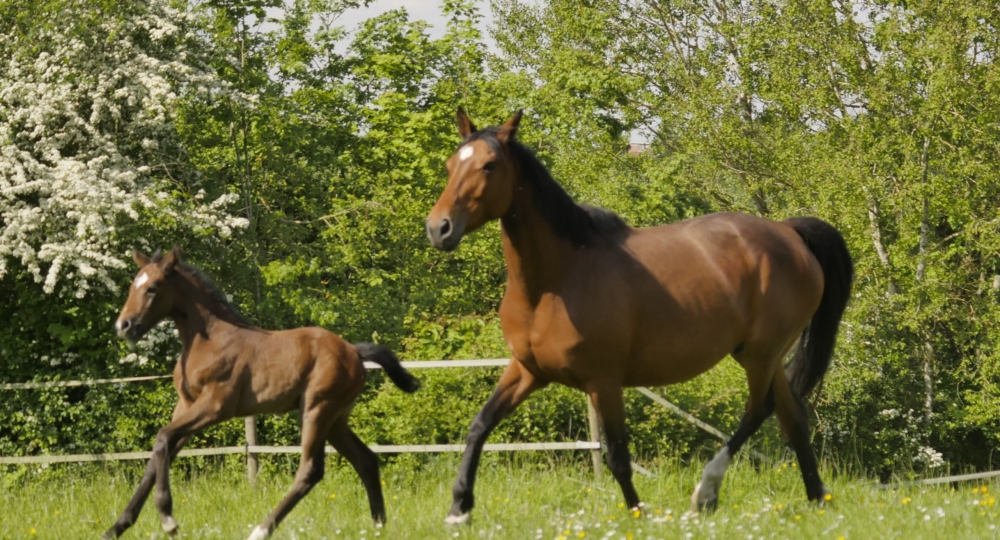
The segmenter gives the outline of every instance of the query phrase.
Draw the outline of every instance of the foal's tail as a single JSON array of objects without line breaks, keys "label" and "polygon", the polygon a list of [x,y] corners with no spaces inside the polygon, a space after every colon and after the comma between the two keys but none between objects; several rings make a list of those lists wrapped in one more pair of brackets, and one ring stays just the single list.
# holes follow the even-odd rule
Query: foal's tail
[{"label": "foal's tail", "polygon": [[786,374],[796,395],[804,399],[823,378],[828,369],[835,344],[840,321],[849,298],[853,279],[853,262],[844,239],[840,232],[830,224],[815,218],[793,218],[786,221],[801,237],[821,266],[824,276],[824,288],[820,305],[802,336],[798,349],[786,368]]},{"label": "foal's tail", "polygon": [[359,358],[363,361],[371,361],[381,366],[393,383],[405,392],[412,393],[418,390],[421,385],[420,381],[413,376],[401,365],[400,361],[394,353],[386,347],[370,343],[360,343],[355,345]]}]

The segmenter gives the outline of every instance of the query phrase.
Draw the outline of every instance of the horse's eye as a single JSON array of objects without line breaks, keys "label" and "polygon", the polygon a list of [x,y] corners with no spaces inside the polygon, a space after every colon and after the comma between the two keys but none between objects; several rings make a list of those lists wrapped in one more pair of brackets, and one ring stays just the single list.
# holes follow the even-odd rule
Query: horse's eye
[{"label": "horse's eye", "polygon": [[153,295],[155,295],[157,291],[157,287],[155,286],[151,286],[146,290],[146,294]]},{"label": "horse's eye", "polygon": [[487,172],[494,170],[496,163],[496,161],[492,161],[485,163],[483,166],[483,170]]}]

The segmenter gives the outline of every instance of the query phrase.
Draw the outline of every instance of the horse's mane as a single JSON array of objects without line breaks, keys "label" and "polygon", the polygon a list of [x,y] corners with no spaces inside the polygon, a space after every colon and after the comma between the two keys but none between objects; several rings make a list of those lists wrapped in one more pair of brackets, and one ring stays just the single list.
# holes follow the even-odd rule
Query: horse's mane
[{"label": "horse's mane", "polygon": [[[224,314],[227,321],[238,326],[249,328],[255,327],[230,301],[226,295],[219,288],[211,278],[199,268],[189,263],[182,261],[177,264],[177,269],[181,271],[189,277],[198,285],[202,287],[208,292],[209,296],[216,304],[222,314]],[[157,252],[153,258],[153,262],[159,262],[162,258],[161,252]]]},{"label": "horse's mane", "polygon": [[[533,189],[535,206],[557,235],[570,241],[577,246],[591,245],[594,239],[599,237],[616,238],[629,228],[627,224],[614,212],[589,205],[576,203],[560,184],[554,180],[548,170],[529,148],[516,140],[510,140],[508,146],[513,158],[516,162],[524,179]],[[497,136],[499,128],[491,127],[471,134],[462,144],[479,139],[489,145],[496,155],[501,155],[501,144]]]}]

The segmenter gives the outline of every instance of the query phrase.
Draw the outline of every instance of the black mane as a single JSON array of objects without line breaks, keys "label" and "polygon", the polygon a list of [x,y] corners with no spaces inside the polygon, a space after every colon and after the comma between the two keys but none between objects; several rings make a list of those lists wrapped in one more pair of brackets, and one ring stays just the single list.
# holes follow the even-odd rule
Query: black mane
[{"label": "black mane", "polygon": [[[533,189],[535,206],[557,235],[571,241],[576,247],[592,245],[594,238],[615,238],[628,229],[628,225],[614,212],[589,205],[576,203],[558,182],[554,180],[548,170],[529,148],[516,140],[510,140],[508,146],[514,160],[518,165],[523,178]],[[497,136],[499,128],[491,127],[471,134],[462,144],[481,139],[498,155],[502,155],[500,142]]]}]

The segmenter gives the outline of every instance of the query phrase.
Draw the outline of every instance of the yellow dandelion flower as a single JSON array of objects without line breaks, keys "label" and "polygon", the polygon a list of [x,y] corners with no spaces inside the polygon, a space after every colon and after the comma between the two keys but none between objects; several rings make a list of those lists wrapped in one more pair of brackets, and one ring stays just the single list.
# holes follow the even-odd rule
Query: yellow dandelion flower
[{"label": "yellow dandelion flower", "polygon": [[783,505],[779,503],[780,504],[776,504],[775,507],[778,511],[779,510],[783,508]]},{"label": "yellow dandelion flower", "polygon": [[731,507],[734,509],[738,509],[738,505],[735,504]]},{"label": "yellow dandelion flower", "polygon": [[626,534],[626,540],[632,540],[633,536],[631,532],[630,532]]},{"label": "yellow dandelion flower", "polygon": [[617,504],[619,508],[624,508],[625,506],[626,505],[622,502],[621,502]]},{"label": "yellow dandelion flower", "polygon": [[583,538],[586,536],[584,531],[579,531],[577,535],[578,538]]},{"label": "yellow dandelion flower", "polygon": [[505,498],[504,501],[505,503],[509,502],[509,498]]},{"label": "yellow dandelion flower", "polygon": [[797,464],[793,462],[791,465],[793,468],[798,466],[797,465]]},{"label": "yellow dandelion flower", "polygon": [[972,490],[973,493],[978,493],[979,491],[979,487],[977,486],[978,487],[974,487]]},{"label": "yellow dandelion flower", "polygon": [[905,505],[910,503],[912,499],[909,497],[904,497],[901,501],[902,504]]},{"label": "yellow dandelion flower", "polygon": [[669,513],[666,517],[667,520],[669,521],[673,519],[672,515],[669,515]]},{"label": "yellow dandelion flower", "polygon": [[833,498],[832,494],[830,493],[826,493],[824,496],[824,501],[830,502]]},{"label": "yellow dandelion flower", "polygon": [[657,510],[654,510],[654,514],[659,515],[661,514],[661,511],[659,509],[655,509]]},{"label": "yellow dandelion flower", "polygon": [[32,527],[33,528],[29,528],[29,534],[34,535],[36,534],[36,529]]},{"label": "yellow dandelion flower", "polygon": [[801,515],[796,514],[794,517],[795,520],[799,520],[801,519]]},{"label": "yellow dandelion flower", "polygon": [[336,494],[335,493],[331,493],[329,497],[330,499],[334,499],[336,498]]},{"label": "yellow dandelion flower", "polygon": [[980,491],[983,493],[987,493],[988,491],[988,486],[984,486],[986,485],[982,486]]},{"label": "yellow dandelion flower", "polygon": [[825,510],[819,510],[818,513],[819,515],[823,515],[825,514]]},{"label": "yellow dandelion flower", "polygon": [[841,536],[839,536],[837,540],[845,540],[845,538],[842,534]]},{"label": "yellow dandelion flower", "polygon": [[566,537],[567,536],[560,535],[557,540],[567,540]]},{"label": "yellow dandelion flower", "polygon": [[615,519],[615,516],[611,515],[613,516],[611,516],[608,518],[609,520],[610,521]]},{"label": "yellow dandelion flower", "polygon": [[568,536],[571,534],[570,530],[567,529],[562,532],[563,537],[564,536]]},{"label": "yellow dandelion flower", "polygon": [[639,518],[641,515],[641,511],[638,509],[636,509],[632,511],[632,516],[635,518]]},{"label": "yellow dandelion flower", "polygon": [[397,500],[397,496],[394,495],[392,498],[393,500]]},{"label": "yellow dandelion flower", "polygon": [[592,492],[592,489],[591,488],[587,488],[586,491],[588,493]]}]

